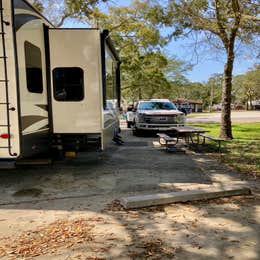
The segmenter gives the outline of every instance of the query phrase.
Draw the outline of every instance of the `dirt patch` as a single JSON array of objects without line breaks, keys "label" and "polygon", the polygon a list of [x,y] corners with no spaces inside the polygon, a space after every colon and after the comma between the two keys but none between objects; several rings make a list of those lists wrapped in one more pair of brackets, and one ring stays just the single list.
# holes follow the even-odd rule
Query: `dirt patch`
[{"label": "dirt patch", "polygon": [[64,220],[59,220],[43,228],[41,228],[35,231],[28,231],[21,234],[18,238],[7,243],[2,247],[0,247],[0,257],[6,256],[13,257],[33,257],[43,255],[49,253],[55,253],[58,249],[63,248],[69,248],[84,242],[93,240],[93,235],[91,232],[92,228],[94,227],[88,219],[76,219],[72,221]]},{"label": "dirt patch", "polygon": [[23,189],[16,191],[13,195],[13,196],[20,197],[36,197],[40,196],[43,191],[41,190],[43,189],[34,188],[31,188],[27,189]]},{"label": "dirt patch", "polygon": [[149,240],[139,241],[139,242],[135,244],[135,249],[130,249],[128,254],[127,255],[133,259],[170,259],[174,257],[177,252],[181,251],[181,247],[173,247],[168,245],[162,240],[158,238],[156,239],[152,238]]},{"label": "dirt patch", "polygon": [[125,141],[124,146],[135,147],[137,147],[148,146],[148,142],[138,141],[133,141],[129,142],[130,141],[126,142]]}]

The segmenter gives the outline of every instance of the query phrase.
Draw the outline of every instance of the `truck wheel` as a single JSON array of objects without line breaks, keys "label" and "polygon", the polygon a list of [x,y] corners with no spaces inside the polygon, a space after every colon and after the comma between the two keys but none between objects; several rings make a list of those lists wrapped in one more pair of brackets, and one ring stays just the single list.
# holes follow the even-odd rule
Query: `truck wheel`
[{"label": "truck wheel", "polygon": [[132,131],[134,136],[140,136],[141,132],[141,130],[136,128],[134,125],[132,129],[134,129]]}]

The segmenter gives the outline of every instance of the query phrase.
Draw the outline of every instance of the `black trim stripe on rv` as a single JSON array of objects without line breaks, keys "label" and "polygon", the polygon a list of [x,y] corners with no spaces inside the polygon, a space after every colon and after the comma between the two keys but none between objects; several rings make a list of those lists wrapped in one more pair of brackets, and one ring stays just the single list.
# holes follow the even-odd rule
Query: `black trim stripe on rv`
[{"label": "black trim stripe on rv", "polygon": [[32,115],[28,115],[30,116],[22,116],[21,121],[22,119],[22,131],[23,131],[32,125],[41,121],[45,119],[48,119],[48,117],[44,116]]},{"label": "black trim stripe on rv", "polygon": [[106,73],[105,56],[105,39],[107,36],[107,32],[109,31],[103,31],[101,34],[100,38],[101,52],[101,63],[102,79],[102,83],[103,101],[103,108],[106,109]]},{"label": "black trim stripe on rv", "polygon": [[104,39],[106,42],[110,50],[117,61],[120,62],[120,59],[118,54],[109,35],[110,35],[109,30],[105,29],[106,30],[103,30]]},{"label": "black trim stripe on rv", "polygon": [[46,77],[47,93],[48,106],[48,110],[49,124],[51,133],[53,133],[53,122],[52,105],[51,86],[51,73],[50,56],[50,52],[49,33],[49,27],[44,24],[43,26],[44,36],[45,54],[46,73]]},{"label": "black trim stripe on rv", "polygon": [[46,125],[38,129],[37,131],[45,130],[49,130],[49,124]]},{"label": "black trim stripe on rv", "polygon": [[14,0],[14,8],[17,9],[21,9],[33,12],[35,12],[35,10],[31,7],[33,6],[29,6],[26,2],[19,0]]},{"label": "black trim stripe on rv", "polygon": [[33,6],[28,2],[24,0],[13,0],[14,4],[15,5],[13,5],[15,9],[20,9],[28,11],[30,11],[37,14],[38,15],[50,25],[54,27],[54,25],[45,17]]},{"label": "black trim stripe on rv", "polygon": [[16,14],[15,17],[15,30],[17,31],[25,24],[33,20],[38,20],[38,19],[40,20],[41,18],[37,16],[29,14]]},{"label": "black trim stripe on rv", "polygon": [[103,30],[103,31],[101,34],[101,46],[102,74],[103,97],[103,106],[105,110],[106,108],[106,77],[105,48],[105,44],[107,44],[107,46],[116,60],[117,61],[116,76],[116,90],[118,102],[118,107],[122,106],[121,105],[121,87],[120,70],[120,66],[121,62],[118,54],[115,48],[109,35],[109,31],[107,30]]},{"label": "black trim stripe on rv", "polygon": [[37,104],[34,106],[36,106],[46,111],[48,111],[48,105]]}]

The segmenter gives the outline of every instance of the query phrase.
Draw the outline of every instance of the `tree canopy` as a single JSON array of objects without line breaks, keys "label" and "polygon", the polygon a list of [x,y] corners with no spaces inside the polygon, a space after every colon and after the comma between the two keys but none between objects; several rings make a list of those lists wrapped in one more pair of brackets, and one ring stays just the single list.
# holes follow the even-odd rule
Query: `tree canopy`
[{"label": "tree canopy", "polygon": [[252,108],[252,101],[260,99],[260,65],[256,64],[253,68],[244,74],[235,76],[233,80],[233,86],[234,86],[232,95],[233,95],[236,102],[245,104],[249,110],[250,109]]},{"label": "tree canopy", "polygon": [[102,28],[108,29],[113,40],[119,52],[122,63],[122,93],[126,99],[159,98],[166,97],[170,98],[174,89],[174,85],[179,79],[184,77],[184,73],[191,67],[182,61],[174,57],[169,57],[163,51],[163,47],[167,43],[156,24],[153,24],[148,18],[150,14],[150,6],[148,2],[134,1],[130,6],[120,7],[110,7],[108,13],[103,13],[96,9],[93,14],[93,17]]},{"label": "tree canopy", "polygon": [[189,36],[193,33],[197,34],[196,40],[199,39],[200,43],[204,43],[212,45],[217,48],[224,51],[226,58],[226,62],[223,71],[224,76],[223,80],[222,95],[222,112],[220,136],[227,139],[232,139],[231,114],[232,73],[235,56],[235,48],[240,44],[259,44],[260,24],[260,7],[259,0],[232,0],[228,1],[224,0],[177,0],[173,1],[169,1],[167,6],[164,7],[156,1],[152,1],[157,8],[159,19],[156,23],[161,23],[172,28],[171,37]]},{"label": "tree canopy", "polygon": [[62,26],[64,22],[67,18],[71,18],[82,19],[90,18],[92,15],[94,8],[96,8],[99,3],[103,2],[107,2],[109,0],[30,0],[31,3],[41,12],[48,17],[49,20],[57,27],[58,27]]}]

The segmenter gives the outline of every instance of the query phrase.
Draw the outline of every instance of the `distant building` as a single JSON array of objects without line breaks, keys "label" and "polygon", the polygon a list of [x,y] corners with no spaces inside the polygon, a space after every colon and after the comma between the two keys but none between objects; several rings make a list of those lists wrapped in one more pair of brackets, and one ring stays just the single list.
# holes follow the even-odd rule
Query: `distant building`
[{"label": "distant building", "polygon": [[254,100],[251,102],[252,108],[254,110],[260,110],[260,100]]},{"label": "distant building", "polygon": [[202,112],[202,101],[187,99],[178,98],[173,100],[172,100],[175,105],[179,108],[183,108],[188,112],[186,113],[197,112]]}]

